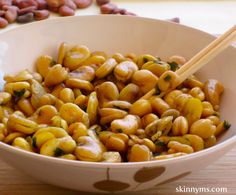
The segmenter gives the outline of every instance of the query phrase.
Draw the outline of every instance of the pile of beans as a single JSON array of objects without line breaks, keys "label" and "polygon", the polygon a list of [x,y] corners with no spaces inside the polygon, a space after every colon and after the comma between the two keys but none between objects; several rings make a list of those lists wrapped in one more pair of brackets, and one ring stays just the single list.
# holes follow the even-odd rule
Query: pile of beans
[{"label": "pile of beans", "polygon": [[[50,11],[57,13],[61,16],[71,16],[75,15],[76,9],[81,9],[89,7],[92,4],[93,0],[0,0],[0,28],[5,28],[8,24],[16,22],[19,23],[26,23],[34,21],[42,20],[47,19],[50,15]],[[112,3],[108,0],[96,0],[97,5],[100,6],[101,14],[112,14],[129,15],[134,16],[137,14],[130,12],[125,9],[119,8],[116,4]],[[179,23],[179,18],[171,18],[170,21]]]},{"label": "pile of beans", "polygon": [[[47,55],[40,56],[36,62],[36,72],[24,70],[15,75],[5,75],[4,91],[0,93],[0,140],[17,148],[44,155],[72,160],[99,162],[131,162],[157,160],[171,158],[196,152],[212,146],[216,143],[217,137],[230,127],[230,123],[221,120],[219,110],[220,98],[225,88],[220,82],[214,79],[208,79],[203,83],[195,76],[191,76],[175,89],[173,87],[179,76],[174,72],[187,61],[181,56],[172,56],[166,61],[148,54],[138,56],[133,53],[125,55],[118,53],[109,56],[100,50],[92,52],[85,46],[80,45],[72,46],[62,43],[59,48],[57,60]],[[148,93],[155,88],[154,93]]]}]

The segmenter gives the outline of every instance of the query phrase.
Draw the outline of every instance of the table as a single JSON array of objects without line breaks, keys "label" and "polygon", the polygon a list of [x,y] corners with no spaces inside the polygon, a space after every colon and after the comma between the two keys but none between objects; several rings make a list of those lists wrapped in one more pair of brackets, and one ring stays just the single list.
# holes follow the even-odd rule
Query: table
[{"label": "table", "polygon": [[[222,33],[236,22],[236,14],[235,9],[236,5],[236,1],[214,1],[214,6],[212,6],[213,0],[199,1],[179,1],[137,0],[114,0],[120,7],[124,7],[133,12],[137,13],[141,16],[163,19],[179,16],[181,20],[181,23],[187,25],[198,28],[210,33],[218,34]],[[164,184],[158,187],[141,192],[135,193],[127,193],[130,194],[140,195],[153,194],[169,194],[167,195],[175,194],[176,188],[180,186],[201,188],[206,187],[220,188],[225,187],[228,191],[227,195],[232,194],[232,195],[236,194],[236,147],[213,164],[200,171],[192,173],[192,174],[172,183]],[[0,159],[0,195],[66,195],[91,194],[93,193],[78,192],[64,189],[42,183],[9,166]],[[87,9],[78,11],[76,15],[93,14],[98,14],[99,12],[95,5]],[[14,24],[9,26],[9,28],[13,28],[18,25]],[[183,193],[187,195],[195,193]],[[203,193],[206,194],[215,194],[213,193]],[[204,19],[208,17],[208,21]]]}]

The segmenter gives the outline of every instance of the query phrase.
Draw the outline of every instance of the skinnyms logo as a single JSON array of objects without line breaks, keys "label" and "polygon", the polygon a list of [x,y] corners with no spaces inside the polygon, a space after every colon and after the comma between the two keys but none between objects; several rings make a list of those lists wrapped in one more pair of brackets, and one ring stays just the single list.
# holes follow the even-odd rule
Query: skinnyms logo
[{"label": "skinnyms logo", "polygon": [[227,188],[225,187],[189,187],[183,186],[180,186],[176,187],[176,192],[183,193],[196,193],[194,194],[203,193],[227,193]]}]

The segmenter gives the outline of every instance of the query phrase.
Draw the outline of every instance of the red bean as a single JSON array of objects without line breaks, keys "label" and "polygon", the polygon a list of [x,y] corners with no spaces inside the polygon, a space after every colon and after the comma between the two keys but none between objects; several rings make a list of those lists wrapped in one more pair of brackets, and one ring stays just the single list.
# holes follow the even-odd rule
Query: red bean
[{"label": "red bean", "polygon": [[110,0],[96,0],[97,5],[101,6],[102,5],[107,4],[105,3],[110,3]]},{"label": "red bean", "polygon": [[1,17],[0,18],[0,28],[4,28],[8,25],[8,21],[5,19]]},{"label": "red bean", "polygon": [[37,6],[37,2],[33,0],[22,0],[18,2],[17,6],[21,9],[33,6]]},{"label": "red bean", "polygon": [[5,19],[10,23],[13,23],[16,19],[18,15],[17,11],[18,10],[13,7],[11,7],[6,11],[5,15]]},{"label": "red bean", "polygon": [[63,5],[65,4],[65,0],[46,0],[47,3],[50,8],[53,7],[58,7],[58,8]]},{"label": "red bean", "polygon": [[47,10],[36,10],[32,13],[34,13],[34,16],[35,20],[42,20],[46,19],[50,16],[50,12]]},{"label": "red bean", "polygon": [[5,11],[4,10],[0,10],[0,17],[5,15]]},{"label": "red bean", "polygon": [[58,13],[59,7],[49,7],[49,10],[53,12]]},{"label": "red bean", "polygon": [[92,4],[92,0],[74,0],[74,1],[77,6],[77,8],[83,9],[81,8],[86,8]]},{"label": "red bean", "polygon": [[112,14],[113,10],[116,10],[114,9],[118,8],[116,4],[111,3],[107,3],[107,4],[102,5],[100,8],[102,14]]},{"label": "red bean", "polygon": [[61,16],[73,16],[75,14],[74,10],[69,7],[65,5],[64,5],[60,7],[58,11]]},{"label": "red bean", "polygon": [[12,0],[0,0],[0,9],[5,5],[12,5]]},{"label": "red bean", "polygon": [[2,10],[7,11],[9,8],[14,9],[17,11],[20,9],[16,6],[15,6],[11,5],[13,6],[5,5],[2,7]]},{"label": "red bean", "polygon": [[19,23],[25,23],[32,22],[34,19],[34,15],[31,11],[31,13],[23,14],[25,15],[18,16],[16,21]]},{"label": "red bean", "polygon": [[74,10],[78,9],[77,8],[77,5],[73,2],[75,1],[69,0],[65,0],[65,5],[69,7]]},{"label": "red bean", "polygon": [[44,0],[34,0],[37,2],[38,8],[39,10],[46,9],[48,6],[46,1]]},{"label": "red bean", "polygon": [[33,12],[35,10],[37,10],[37,6],[28,6],[30,7],[26,7],[19,10],[18,13],[20,15],[22,15]]}]

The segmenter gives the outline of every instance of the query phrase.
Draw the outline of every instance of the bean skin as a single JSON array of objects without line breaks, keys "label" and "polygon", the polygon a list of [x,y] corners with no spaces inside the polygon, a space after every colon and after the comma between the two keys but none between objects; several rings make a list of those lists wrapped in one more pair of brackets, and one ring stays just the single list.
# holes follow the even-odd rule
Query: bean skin
[{"label": "bean skin", "polygon": [[69,7],[65,5],[64,5],[60,7],[58,11],[61,16],[73,16],[75,14],[74,10]]}]

